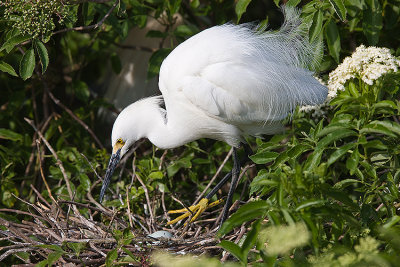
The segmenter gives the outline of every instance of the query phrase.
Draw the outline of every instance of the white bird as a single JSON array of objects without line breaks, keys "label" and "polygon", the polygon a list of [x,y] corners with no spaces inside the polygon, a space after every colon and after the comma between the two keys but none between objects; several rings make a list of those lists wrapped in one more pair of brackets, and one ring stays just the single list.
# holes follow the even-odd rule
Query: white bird
[{"label": "white bird", "polygon": [[[136,141],[146,137],[156,146],[163,149],[175,148],[201,138],[208,138],[224,141],[234,148],[234,168],[217,187],[232,175],[231,189],[225,206],[223,219],[225,219],[229,208],[233,191],[236,186],[240,167],[236,152],[246,136],[261,136],[265,134],[272,134],[283,131],[281,121],[299,105],[315,105],[323,102],[327,95],[327,88],[316,80],[309,69],[315,66],[318,61],[316,44],[310,43],[306,32],[301,28],[300,11],[290,7],[282,7],[286,19],[280,30],[275,32],[255,29],[250,24],[240,25],[226,24],[207,29],[193,36],[176,47],[162,63],[159,76],[159,86],[162,96],[149,97],[138,101],[125,108],[118,116],[113,127],[111,140],[113,148],[112,154],[100,195],[101,202],[115,167],[120,159]],[[209,204],[210,194],[195,206],[189,208],[197,214],[192,219],[196,219],[203,210],[216,203]],[[173,223],[190,215],[189,211],[169,224]],[[174,212],[184,212],[185,209]]]}]

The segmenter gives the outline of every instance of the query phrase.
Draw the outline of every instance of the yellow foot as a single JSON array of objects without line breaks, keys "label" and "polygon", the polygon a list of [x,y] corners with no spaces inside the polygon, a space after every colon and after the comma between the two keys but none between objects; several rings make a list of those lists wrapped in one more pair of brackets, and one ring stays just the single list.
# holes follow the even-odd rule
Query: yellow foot
[{"label": "yellow foot", "polygon": [[186,218],[190,216],[190,215],[194,215],[190,221],[191,222],[195,221],[199,216],[202,213],[207,209],[215,206],[223,202],[223,200],[221,199],[216,201],[209,204],[208,203],[209,200],[206,198],[204,198],[200,200],[200,201],[197,205],[191,206],[190,207],[178,210],[172,210],[167,212],[170,214],[181,213],[185,213],[171,221],[167,222],[167,225],[173,224]]}]

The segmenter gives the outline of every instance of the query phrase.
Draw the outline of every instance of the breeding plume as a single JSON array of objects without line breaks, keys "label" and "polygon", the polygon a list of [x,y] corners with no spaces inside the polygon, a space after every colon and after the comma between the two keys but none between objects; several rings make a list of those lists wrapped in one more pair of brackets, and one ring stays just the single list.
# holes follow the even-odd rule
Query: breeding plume
[{"label": "breeding plume", "polygon": [[[225,24],[207,29],[190,38],[175,48],[163,62],[160,69],[159,86],[162,95],[143,99],[128,106],[119,115],[114,124],[111,138],[113,150],[100,195],[101,203],[115,167],[120,159],[137,140],[147,138],[156,146],[163,149],[175,148],[200,138],[210,138],[226,142],[233,147],[234,167],[210,193],[195,206],[189,207],[195,214],[191,220],[195,219],[206,209],[214,204],[208,201],[222,185],[232,176],[231,186],[224,210],[223,221],[226,217],[239,176],[240,164],[236,151],[244,141],[246,136],[259,136],[281,132],[282,126],[281,121],[299,105],[315,105],[323,102],[327,95],[327,88],[319,83],[313,76],[312,70],[318,61],[316,57],[317,45],[309,43],[307,33],[302,28],[298,10],[288,7],[282,7],[285,18],[284,23],[279,31],[266,31],[248,24],[242,25]],[[173,223],[191,215],[186,209],[171,212],[185,213],[169,223]]]}]

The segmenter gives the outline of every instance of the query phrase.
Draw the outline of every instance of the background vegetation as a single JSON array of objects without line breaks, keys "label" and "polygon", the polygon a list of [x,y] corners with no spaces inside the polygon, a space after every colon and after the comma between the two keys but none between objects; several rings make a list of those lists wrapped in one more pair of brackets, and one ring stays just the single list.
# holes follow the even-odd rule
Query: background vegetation
[{"label": "background vegetation", "polygon": [[[80,256],[90,243],[67,241],[51,245],[31,244],[41,251],[37,254],[17,246],[19,240],[8,226],[34,220],[33,213],[40,213],[31,203],[49,201],[49,208],[57,204],[61,213],[69,214],[70,202],[96,205],[100,187],[98,174],[103,176],[109,157],[109,134],[112,127],[99,119],[99,109],[116,112],[112,105],[102,99],[98,83],[109,67],[118,74],[122,66],[116,52],[133,27],[143,28],[151,16],[165,26],[165,31],[149,31],[147,37],[159,40],[160,48],[152,54],[148,69],[148,78],[156,76],[161,62],[173,47],[203,29],[230,21],[236,23],[255,21],[270,24],[276,30],[283,21],[278,5],[285,4],[299,6],[311,40],[319,40],[325,49],[318,74],[326,83],[332,71],[360,45],[387,47],[394,56],[400,56],[400,0],[371,0],[253,1],[117,0],[41,1],[5,0],[0,5],[0,96],[0,241],[1,261],[7,263],[38,262],[42,265],[64,262],[73,257],[82,263]],[[222,255],[223,259],[241,264],[291,266],[307,265],[328,266],[396,266],[400,259],[399,172],[400,134],[399,71],[392,70],[368,84],[357,74],[344,83],[344,89],[327,106],[312,112],[296,112],[288,122],[287,133],[260,140],[249,140],[256,154],[251,157],[252,162],[243,167],[243,176],[234,197],[238,209],[219,231],[215,243],[228,252]],[[109,226],[105,232],[112,233],[115,242],[106,247],[107,258],[97,262],[111,265],[115,262],[145,264],[150,262],[147,254],[130,254],[129,245],[138,244],[132,233],[138,236],[163,229],[167,220],[164,209],[180,208],[179,199],[187,206],[206,188],[217,170],[226,174],[232,163],[224,160],[230,148],[225,144],[208,140],[199,140],[179,149],[160,151],[146,142],[122,162],[104,205],[113,212],[114,216],[101,215],[84,206],[74,206],[83,217]],[[213,221],[205,219],[189,227],[169,228],[175,235],[186,238],[215,236]],[[171,262],[170,255],[158,254],[153,258],[159,265],[178,264],[220,264],[222,250],[215,249],[204,259],[183,258]],[[127,223],[125,228],[113,224],[116,214]],[[50,227],[48,221],[40,220],[34,223]],[[176,27],[178,13],[184,23]],[[203,217],[216,218],[218,211]],[[13,255],[7,254],[6,249],[15,249]],[[32,234],[29,239],[43,242]],[[219,196],[227,192],[223,189]]]}]

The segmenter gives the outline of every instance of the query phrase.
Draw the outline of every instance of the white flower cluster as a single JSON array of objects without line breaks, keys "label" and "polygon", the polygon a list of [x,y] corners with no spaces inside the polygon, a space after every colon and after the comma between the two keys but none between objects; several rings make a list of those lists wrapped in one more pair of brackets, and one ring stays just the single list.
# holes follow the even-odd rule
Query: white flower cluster
[{"label": "white flower cluster", "polygon": [[397,72],[400,67],[400,60],[393,56],[388,48],[368,47],[361,45],[356,50],[351,57],[346,57],[340,65],[333,71],[329,74],[329,78],[327,86],[328,88],[328,94],[327,98],[323,104],[315,106],[304,106],[300,108],[300,111],[307,112],[313,112],[312,117],[319,117],[325,114],[325,109],[329,107],[329,102],[336,97],[338,91],[341,90],[341,91],[345,90],[345,84],[349,79],[358,78],[368,85],[372,85],[374,81],[390,71]]},{"label": "white flower cluster", "polygon": [[355,78],[360,78],[365,84],[372,85],[374,81],[378,79],[383,75],[391,71],[397,72],[400,65],[400,60],[393,56],[388,48],[368,47],[361,45],[356,50],[351,57],[346,57],[342,63],[333,71],[329,74],[328,89],[328,101],[335,97],[338,90],[344,90],[346,81]]}]

